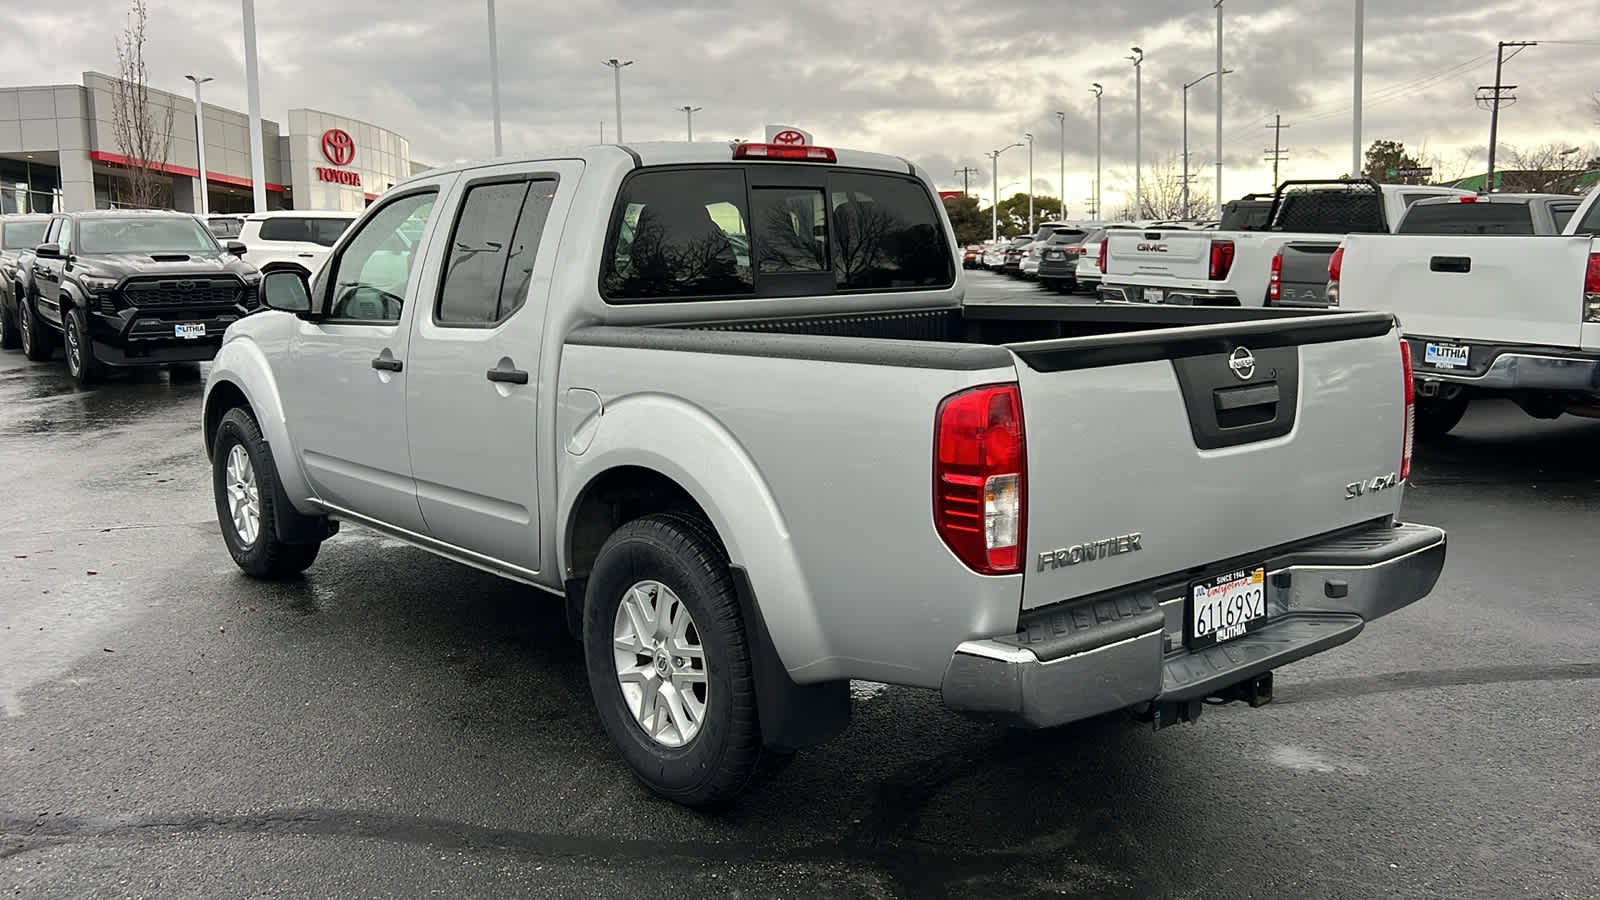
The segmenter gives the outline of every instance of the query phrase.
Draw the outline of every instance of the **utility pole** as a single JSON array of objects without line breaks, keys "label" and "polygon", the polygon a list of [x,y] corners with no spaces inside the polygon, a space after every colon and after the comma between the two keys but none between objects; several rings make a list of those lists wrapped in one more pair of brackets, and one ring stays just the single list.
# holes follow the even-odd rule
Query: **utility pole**
[{"label": "utility pole", "polygon": [[1024,134],[1027,142],[1029,165],[1028,187],[1029,209],[1029,233],[1035,233],[1034,192],[1033,184],[1034,180],[1033,159],[1034,135],[1030,132]]},{"label": "utility pole", "polygon": [[[1484,190],[1492,193],[1495,189],[1496,153],[1499,111],[1502,105],[1512,105],[1516,100],[1515,95],[1507,92],[1515,90],[1517,85],[1504,85],[1502,76],[1503,64],[1527,47],[1537,46],[1537,42],[1522,41],[1518,42],[1498,42],[1494,84],[1490,86],[1479,86],[1476,99],[1481,106],[1485,106],[1491,111],[1491,118],[1488,155],[1488,168],[1486,176]],[[1515,48],[1510,56],[1505,56],[1505,49]]]},{"label": "utility pole", "polygon": [[1142,177],[1141,173],[1142,159],[1142,62],[1144,54],[1140,47],[1131,47],[1134,55],[1127,57],[1134,64],[1136,80],[1136,121],[1135,144],[1135,193],[1133,213],[1133,220],[1137,221],[1141,217],[1142,205]]},{"label": "utility pole", "polygon": [[1279,186],[1279,163],[1286,157],[1287,152],[1281,145],[1281,131],[1285,128],[1292,127],[1281,123],[1281,114],[1275,114],[1275,123],[1264,127],[1275,131],[1274,146],[1269,152],[1271,155],[1262,158],[1273,162],[1273,178],[1272,185],[1275,192]]},{"label": "utility pole", "polygon": [[610,58],[602,63],[614,69],[615,110],[616,124],[616,142],[619,144],[623,143],[622,114],[622,109],[620,85],[620,72],[622,68],[633,64],[633,60],[621,60],[617,58]]},{"label": "utility pole", "polygon": [[1349,177],[1359,177],[1362,170],[1362,88],[1364,45],[1364,0],[1355,0],[1353,91],[1352,134],[1352,163]]},{"label": "utility pole", "polygon": [[1102,159],[1101,155],[1102,145],[1101,141],[1102,105],[1103,86],[1099,83],[1092,83],[1091,90],[1096,96],[1096,166],[1094,186],[1094,197],[1095,219],[1104,218],[1101,203],[1101,167]]},{"label": "utility pole", "polygon": [[1060,201],[1059,220],[1066,221],[1066,206],[1065,197],[1066,193],[1065,180],[1065,121],[1066,115],[1062,110],[1055,113],[1060,126],[1059,163],[1060,167],[1059,178]]},{"label": "utility pole", "polygon": [[687,141],[693,142],[693,134],[692,117],[693,113],[701,110],[704,108],[689,105],[685,105],[677,108],[686,114]]},{"label": "utility pole", "polygon": [[[1214,0],[1217,18],[1216,67],[1217,78],[1216,89],[1216,121],[1215,134],[1216,150],[1215,167],[1216,171],[1215,182],[1215,199],[1219,210],[1224,199],[1222,193],[1223,149],[1223,76],[1231,71],[1223,68],[1223,12],[1222,7],[1224,0]],[[1184,215],[1188,216],[1188,205],[1186,201]]]},{"label": "utility pole", "polygon": [[970,176],[975,175],[980,175],[981,171],[977,169],[965,166],[959,169],[954,170],[953,174],[963,178],[963,196],[967,196],[970,192]]}]

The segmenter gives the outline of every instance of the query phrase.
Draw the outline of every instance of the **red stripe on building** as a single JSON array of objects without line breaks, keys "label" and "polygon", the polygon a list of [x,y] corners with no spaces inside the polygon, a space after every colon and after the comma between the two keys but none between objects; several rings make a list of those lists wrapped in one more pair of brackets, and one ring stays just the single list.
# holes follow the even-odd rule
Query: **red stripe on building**
[{"label": "red stripe on building", "polygon": [[[111,165],[133,168],[134,164],[130,158],[123,155],[100,151],[91,151],[89,155],[91,160]],[[163,163],[151,163],[149,168],[166,174],[199,178],[199,169]],[[211,172],[207,172],[207,182],[216,182],[244,188],[253,188],[253,183],[250,179]],[[283,185],[267,181],[266,190],[283,192]]]}]

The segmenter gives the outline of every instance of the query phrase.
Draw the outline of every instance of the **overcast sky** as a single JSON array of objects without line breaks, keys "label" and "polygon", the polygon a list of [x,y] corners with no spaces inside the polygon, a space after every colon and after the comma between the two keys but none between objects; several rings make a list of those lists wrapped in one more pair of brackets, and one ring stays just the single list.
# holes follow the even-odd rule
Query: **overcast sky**
[{"label": "overcast sky", "polygon": [[[682,139],[685,103],[703,107],[695,116],[696,138],[761,137],[764,122],[796,124],[813,131],[819,143],[890,152],[918,159],[947,187],[961,187],[960,167],[980,168],[972,188],[989,193],[987,152],[1033,133],[1035,189],[1055,192],[1061,144],[1056,110],[1065,111],[1068,214],[1081,215],[1094,175],[1094,81],[1104,83],[1104,182],[1108,209],[1131,183],[1134,135],[1134,77],[1128,47],[1143,47],[1144,153],[1147,166],[1180,150],[1181,85],[1215,69],[1215,15],[1211,0],[972,0],[811,0],[789,3],[724,0],[497,1],[507,152],[598,140],[601,122],[615,140],[610,56],[636,60],[622,72],[625,139]],[[1506,66],[1521,101],[1502,114],[1501,144],[1594,143],[1600,131],[1591,97],[1600,87],[1600,19],[1573,3],[1479,0],[1368,0],[1363,142],[1391,137],[1475,174],[1483,170],[1489,116],[1473,104],[1474,87],[1492,82],[1496,40],[1541,40]],[[436,164],[490,155],[492,143],[485,1],[481,0],[257,0],[263,113],[281,123],[290,107],[309,106],[360,118],[408,136],[414,158]],[[1226,0],[1224,112],[1224,196],[1271,188],[1270,167],[1260,159],[1272,144],[1271,115],[1282,113],[1288,158],[1281,177],[1331,177],[1346,171],[1350,160],[1353,0]],[[115,73],[114,37],[128,0],[0,1],[0,84],[77,83],[84,69]],[[212,75],[206,101],[246,109],[239,0],[150,0],[150,70],[154,86],[183,92],[185,72]],[[1208,81],[1189,91],[1191,155],[1209,189],[1214,155],[1215,87]],[[1000,158],[1002,194],[1025,189],[1028,153],[1018,148]]]}]

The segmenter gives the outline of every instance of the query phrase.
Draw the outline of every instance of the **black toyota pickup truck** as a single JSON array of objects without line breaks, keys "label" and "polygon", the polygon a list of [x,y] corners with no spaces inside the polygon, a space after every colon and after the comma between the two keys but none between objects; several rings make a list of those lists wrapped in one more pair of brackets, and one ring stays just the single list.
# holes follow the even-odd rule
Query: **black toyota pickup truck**
[{"label": "black toyota pickup truck", "polygon": [[30,360],[48,359],[63,336],[69,372],[78,384],[91,384],[103,378],[107,367],[201,362],[213,358],[227,326],[256,307],[260,272],[240,258],[247,248],[236,241],[221,245],[199,219],[186,213],[124,210],[54,214],[32,258],[31,284],[18,316],[25,351]]}]

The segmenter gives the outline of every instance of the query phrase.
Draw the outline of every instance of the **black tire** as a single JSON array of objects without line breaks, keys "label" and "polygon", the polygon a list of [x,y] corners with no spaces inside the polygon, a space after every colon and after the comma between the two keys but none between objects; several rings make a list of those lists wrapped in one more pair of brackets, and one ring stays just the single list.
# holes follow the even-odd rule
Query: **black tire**
[{"label": "black tire", "polygon": [[[708,527],[683,515],[668,513],[647,516],[624,524],[602,546],[590,576],[584,606],[584,640],[587,672],[597,711],[608,736],[635,776],[652,792],[675,802],[700,809],[728,804],[782,758],[766,760],[759,726],[751,659],[739,604],[723,550]],[[705,660],[706,682],[705,714],[697,733],[679,748],[664,746],[644,731],[623,695],[613,654],[615,622],[619,606],[630,588],[644,581],[656,582],[672,591],[693,620]]]},{"label": "black tire", "polygon": [[15,318],[15,313],[6,308],[4,301],[0,299],[0,349],[15,349],[21,346],[21,338]]},{"label": "black tire", "polygon": [[64,342],[68,373],[79,386],[88,386],[97,384],[105,379],[105,366],[97,359],[87,328],[87,316],[81,307],[73,307],[66,315]]},{"label": "black tire", "polygon": [[1459,423],[1467,409],[1470,400],[1468,392],[1463,390],[1450,399],[1416,397],[1415,402],[1415,435],[1420,440],[1438,439],[1446,435]]},{"label": "black tire", "polygon": [[[281,579],[301,573],[315,561],[322,543],[286,543],[278,537],[276,523],[277,474],[270,452],[252,415],[245,409],[233,408],[222,417],[213,441],[213,489],[219,524],[227,548],[236,565],[249,576],[265,579]],[[241,534],[234,522],[228,499],[228,461],[235,446],[242,447],[250,462],[256,489],[259,532],[250,539]]]},{"label": "black tire", "polygon": [[48,327],[39,321],[32,298],[24,297],[19,304],[19,329],[21,345],[27,359],[34,361],[48,361],[52,357],[56,344]]}]

